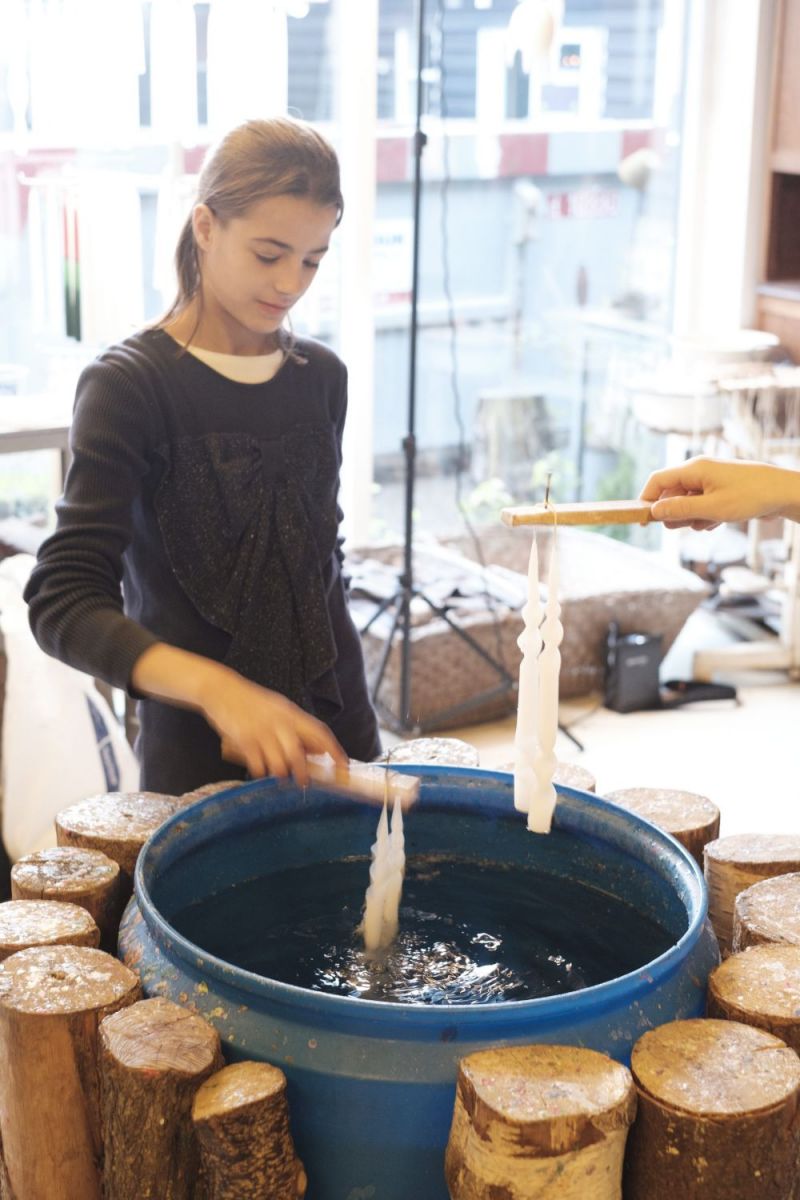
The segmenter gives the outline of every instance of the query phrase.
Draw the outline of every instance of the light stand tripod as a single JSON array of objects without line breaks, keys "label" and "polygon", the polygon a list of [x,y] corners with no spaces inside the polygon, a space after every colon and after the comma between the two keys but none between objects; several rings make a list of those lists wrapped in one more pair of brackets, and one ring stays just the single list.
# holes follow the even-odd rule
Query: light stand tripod
[{"label": "light stand tripod", "polygon": [[[387,722],[398,732],[427,730],[440,727],[443,720],[459,716],[492,699],[516,690],[515,681],[503,664],[499,663],[468,633],[453,620],[446,609],[432,600],[414,583],[413,564],[413,521],[416,456],[416,359],[417,355],[421,172],[422,155],[427,139],[422,129],[425,0],[418,0],[416,95],[416,116],[414,142],[412,285],[410,307],[410,336],[407,432],[402,444],[405,461],[405,508],[403,569],[395,593],[381,602],[361,631],[364,636],[384,612],[394,609],[394,617],[383,649],[372,689],[372,699]],[[423,722],[413,719],[411,701],[411,601],[420,598],[436,616],[442,619],[469,648],[489,665],[498,677],[498,684],[463,701],[431,714]],[[396,633],[399,628],[401,639],[400,700],[398,713],[392,713],[378,698]]]}]

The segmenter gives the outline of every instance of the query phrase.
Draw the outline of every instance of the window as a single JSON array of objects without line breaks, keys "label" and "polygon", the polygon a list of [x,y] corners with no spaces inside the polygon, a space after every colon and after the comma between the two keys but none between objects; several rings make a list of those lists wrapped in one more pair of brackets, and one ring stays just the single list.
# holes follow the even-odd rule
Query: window
[{"label": "window", "polygon": [[[660,447],[630,416],[626,380],[670,328],[684,57],[684,0],[564,0],[562,21],[538,58],[520,35],[537,7],[526,0],[430,0],[424,5],[423,127],[417,407],[419,527],[434,530],[459,525],[458,499],[481,509],[486,496],[539,496],[546,463],[561,497],[628,491]],[[349,0],[288,0],[270,6],[247,0],[16,0],[8,6],[0,55],[0,164],[3,252],[0,262],[0,392],[24,402],[24,412],[68,416],[78,370],[102,347],[156,316],[172,298],[171,254],[205,148],[220,131],[254,113],[288,111],[319,124],[341,148],[353,134],[337,117],[345,61],[336,52],[336,23]],[[348,61],[372,65],[377,105],[373,247],[374,386],[373,449],[351,468],[376,476],[373,532],[401,529],[403,456],[407,419],[412,226],[413,129],[416,112],[417,4],[412,0],[378,0],[378,40],[349,46]],[[298,329],[339,345],[341,270],[334,252],[297,316]]]}]

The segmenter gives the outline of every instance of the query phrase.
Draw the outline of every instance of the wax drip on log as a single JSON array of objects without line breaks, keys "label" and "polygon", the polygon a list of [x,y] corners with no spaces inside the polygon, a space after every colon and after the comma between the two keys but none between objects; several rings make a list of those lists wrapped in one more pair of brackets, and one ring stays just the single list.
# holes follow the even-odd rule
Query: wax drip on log
[{"label": "wax drip on log", "polygon": [[156,793],[142,792],[138,793],[111,793],[95,796],[79,802],[58,813],[55,824],[58,844],[62,846],[78,846],[101,851],[120,866],[120,887],[126,903],[133,891],[133,874],[139,853],[150,835],[178,810],[179,804],[177,798]]},{"label": "wax drip on log", "polygon": [[800,834],[737,834],[720,838],[707,844],[704,851],[704,868],[709,894],[709,916],[718,939],[723,957],[732,952],[733,918],[736,897],[747,888],[763,879],[800,870]]},{"label": "wax drip on log", "polygon": [[197,1087],[222,1065],[219,1034],[204,1018],[164,998],[154,998],[141,1001],[103,1020],[99,1033],[101,1096],[104,1136],[104,1194],[117,1200],[193,1200],[197,1183],[198,1152],[193,1133],[191,1111]]},{"label": "wax drip on log", "polygon": [[699,1019],[671,1022],[642,1035],[632,1051],[632,1070],[639,1094],[638,1114],[629,1138],[624,1177],[625,1200],[795,1200],[798,1194],[800,1058],[779,1039],[762,1030],[730,1020]]},{"label": "wax drip on log", "polygon": [[74,904],[42,900],[12,900],[0,903],[0,961],[21,950],[37,946],[76,945],[97,948],[100,941],[100,932],[94,920],[86,910]]},{"label": "wax drip on log", "polygon": [[720,825],[720,809],[706,797],[694,793],[673,789],[646,787],[635,787],[606,792],[604,798],[643,817],[674,837],[686,848],[702,868],[703,864],[703,849],[707,843],[717,838]]},{"label": "wax drip on log", "polygon": [[285,1076],[279,1068],[262,1062],[240,1062],[224,1068],[208,1079],[198,1090],[193,1107],[193,1120],[200,1147],[206,1200],[297,1200],[305,1195],[307,1183],[304,1168],[296,1154],[290,1132]]},{"label": "wax drip on log", "polygon": [[800,946],[800,871],[778,876],[756,883],[738,894],[735,901],[734,912],[732,950],[736,953],[750,946],[767,943],[784,943]]},{"label": "wax drip on log", "polygon": [[710,976],[706,1010],[710,1017],[734,1020],[759,1027],[779,1037],[800,1055],[800,945],[769,943],[749,948],[728,958]]},{"label": "wax drip on log", "polygon": [[27,855],[17,861],[11,871],[11,899],[38,899],[72,903],[84,908],[91,916],[100,930],[100,947],[113,953],[122,909],[122,898],[120,884],[120,869],[118,864],[100,851],[70,846],[50,848]]},{"label": "wax drip on log", "polygon": [[4,1154],[13,1196],[18,1200],[100,1200],[102,1147],[97,1053],[97,1030],[101,1019],[140,998],[139,977],[107,953],[87,947],[59,946],[34,948],[17,952],[0,965],[0,1124]]},{"label": "wax drip on log", "polygon": [[478,1051],[460,1061],[453,1119],[445,1160],[445,1174],[451,1200],[525,1200],[552,1195],[560,1200],[620,1200],[625,1139],[636,1109],[636,1093],[629,1070],[594,1050],[568,1046],[537,1045]]}]

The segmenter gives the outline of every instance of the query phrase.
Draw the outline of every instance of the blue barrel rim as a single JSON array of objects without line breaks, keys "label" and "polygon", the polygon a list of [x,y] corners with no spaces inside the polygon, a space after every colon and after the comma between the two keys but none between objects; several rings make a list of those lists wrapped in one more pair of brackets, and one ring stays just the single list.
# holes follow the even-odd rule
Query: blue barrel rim
[{"label": "blue barrel rim", "polygon": [[[676,876],[668,880],[675,887],[687,913],[688,928],[667,951],[627,973],[609,981],[557,995],[479,1005],[464,1003],[433,1005],[363,999],[308,989],[250,972],[212,954],[185,938],[167,921],[154,904],[146,878],[151,857],[185,819],[188,808],[178,810],[150,836],[139,855],[134,874],[134,892],[141,916],[162,951],[184,962],[226,988],[239,988],[250,995],[268,997],[271,1003],[312,1013],[323,1007],[330,1020],[339,1017],[346,1026],[357,1020],[365,1037],[384,1037],[381,1027],[391,1027],[396,1037],[398,1024],[413,1023],[416,1035],[429,1028],[440,1033],[456,1023],[461,1027],[484,1026],[488,1012],[502,1015],[512,1024],[556,1024],[566,1018],[573,1022],[619,1005],[620,1001],[632,1004],[678,970],[701,937],[707,916],[707,888],[698,864],[681,843],[642,816],[594,794],[557,783],[557,802],[553,820],[554,826],[569,830],[572,822],[563,820],[583,810],[603,813],[614,826],[645,830],[663,858],[677,866]],[[509,786],[513,774],[476,768],[402,763],[391,769],[432,779],[451,778],[492,780]],[[287,781],[268,778],[243,783],[194,802],[189,808],[214,809],[235,799]],[[654,850],[647,865],[656,870],[659,858]],[[319,786],[308,790],[329,796],[335,793]],[[522,823],[525,814],[516,813]]]}]

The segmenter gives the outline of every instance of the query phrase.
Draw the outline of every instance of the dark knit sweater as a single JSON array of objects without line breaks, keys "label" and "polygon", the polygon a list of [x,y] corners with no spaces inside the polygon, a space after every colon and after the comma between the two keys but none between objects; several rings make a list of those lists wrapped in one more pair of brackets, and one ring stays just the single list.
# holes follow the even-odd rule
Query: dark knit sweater
[{"label": "dark knit sweater", "polygon": [[[59,505],[57,530],[42,546],[26,592],[34,636],[46,652],[111,684],[129,689],[133,665],[148,646],[160,641],[227,663],[247,677],[284,694],[327,722],[351,756],[367,760],[379,754],[377,723],[367,693],[360,642],[347,609],[339,549],[337,492],[346,401],[346,370],[338,358],[322,345],[302,339],[274,378],[260,385],[232,382],[181,348],[163,331],[149,329],[108,350],[84,371],[79,382],[70,439],[73,458]],[[200,716],[150,699],[139,704],[142,787],[175,794],[237,773],[220,758],[218,737]]]}]

